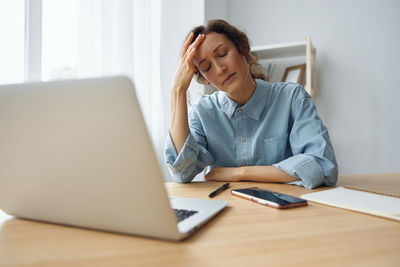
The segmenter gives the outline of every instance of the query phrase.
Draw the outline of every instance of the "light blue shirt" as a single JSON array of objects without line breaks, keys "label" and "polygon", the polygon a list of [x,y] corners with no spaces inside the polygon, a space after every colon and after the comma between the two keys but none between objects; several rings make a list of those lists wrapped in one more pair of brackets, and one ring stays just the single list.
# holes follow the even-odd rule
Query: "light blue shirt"
[{"label": "light blue shirt", "polygon": [[312,99],[302,86],[292,83],[279,83],[273,84],[260,80],[256,80],[256,90],[247,103],[242,107],[220,90],[210,95],[202,96],[189,110],[189,124],[190,132],[181,151],[178,156],[170,135],[168,135],[165,147],[166,162],[173,176],[177,181],[185,183],[190,181],[207,166],[229,167],[248,166],[267,166],[272,165],[301,180],[290,183],[304,186],[309,189],[322,185],[331,186],[336,185],[338,174],[338,168],[334,152],[327,129],[318,115]]}]

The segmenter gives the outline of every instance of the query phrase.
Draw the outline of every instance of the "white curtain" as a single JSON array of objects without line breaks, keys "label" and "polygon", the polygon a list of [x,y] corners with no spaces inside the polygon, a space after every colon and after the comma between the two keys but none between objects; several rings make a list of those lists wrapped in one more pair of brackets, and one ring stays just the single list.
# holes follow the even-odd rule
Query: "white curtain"
[{"label": "white curtain", "polygon": [[165,136],[163,129],[165,129],[164,108],[165,110],[165,99],[162,99],[162,89],[160,76],[161,66],[161,59],[160,55],[161,45],[161,0],[135,0],[133,3],[133,59],[134,57],[133,77],[147,126],[149,130],[160,162],[164,163],[163,151]]},{"label": "white curtain", "polygon": [[[115,75],[124,74],[133,77],[133,64],[134,60],[133,53],[133,3],[129,0],[81,0],[79,3],[79,17],[78,21],[79,41],[78,71],[80,77],[93,76]],[[134,0],[138,2],[143,0]]]},{"label": "white curtain", "polygon": [[81,0],[79,15],[79,72],[81,77],[91,76],[117,75],[122,74],[128,76],[133,81],[150,135],[159,160],[163,164],[163,150],[165,138],[165,121],[163,117],[164,103],[162,99],[160,77],[160,54],[161,0]]}]

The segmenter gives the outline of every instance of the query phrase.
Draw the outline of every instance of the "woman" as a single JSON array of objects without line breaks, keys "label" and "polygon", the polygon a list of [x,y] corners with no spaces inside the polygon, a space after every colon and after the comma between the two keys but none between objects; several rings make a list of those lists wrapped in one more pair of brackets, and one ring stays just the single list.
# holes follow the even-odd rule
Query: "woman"
[{"label": "woman", "polygon": [[[184,43],[179,64],[171,92],[171,123],[165,151],[166,161],[174,177],[181,182],[189,182],[208,165],[212,169],[206,176],[206,180],[227,181],[236,181],[247,180],[263,182],[277,182],[301,185],[310,189],[320,185],[333,186],[337,183],[338,170],[334,152],[327,130],[318,116],[312,99],[300,85],[292,83],[280,83],[274,84],[266,82],[263,74],[258,71],[257,62],[251,54],[248,38],[245,34],[223,20],[212,20],[201,26],[194,28]],[[194,75],[200,83],[213,85],[218,91],[208,96],[204,96],[192,106],[188,115],[186,93]]]}]

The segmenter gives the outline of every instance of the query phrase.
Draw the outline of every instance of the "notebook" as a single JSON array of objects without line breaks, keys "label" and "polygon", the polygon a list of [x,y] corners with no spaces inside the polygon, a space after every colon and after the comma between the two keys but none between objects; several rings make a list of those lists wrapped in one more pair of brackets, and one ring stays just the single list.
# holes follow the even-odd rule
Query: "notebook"
[{"label": "notebook", "polygon": [[365,213],[392,219],[395,220],[400,221],[400,198],[367,192],[342,187],[338,187],[333,189],[312,193],[302,195],[301,198],[318,203],[359,212]]},{"label": "notebook", "polygon": [[[186,238],[223,209],[228,203],[224,201],[168,197],[161,170],[145,125],[133,85],[129,79],[122,77],[101,78],[9,85],[0,85],[0,209],[11,215],[29,219],[106,231],[172,240],[180,240]],[[188,217],[178,222],[176,214]]]}]

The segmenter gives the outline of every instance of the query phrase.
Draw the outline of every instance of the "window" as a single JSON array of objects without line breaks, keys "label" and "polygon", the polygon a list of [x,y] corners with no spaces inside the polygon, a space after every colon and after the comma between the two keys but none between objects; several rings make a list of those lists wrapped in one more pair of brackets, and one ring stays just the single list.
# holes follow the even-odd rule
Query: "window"
[{"label": "window", "polygon": [[[9,0],[0,0],[0,84],[50,80],[122,75],[129,77],[134,83],[147,125],[161,162],[163,158],[163,148],[165,137],[162,133],[166,127],[168,119],[163,119],[166,115],[164,106],[161,97],[164,93],[161,86],[161,47],[161,0]],[[164,172],[169,173],[166,168]]]},{"label": "window", "polygon": [[0,3],[0,30],[1,34],[0,49],[0,84],[11,83],[16,83],[23,82],[24,78],[24,53],[25,19],[25,0],[2,0]]},{"label": "window", "polygon": [[[133,2],[124,0],[105,1],[101,0],[1,0],[0,5],[0,29],[2,34],[0,44],[0,83],[10,83],[45,80],[68,79],[121,74],[132,76],[133,72]],[[148,1],[139,1],[142,13],[144,4]]]},{"label": "window", "polygon": [[41,52],[42,56],[42,80],[77,78],[79,39],[79,0],[43,0],[42,5],[42,48]]},{"label": "window", "polygon": [[42,31],[41,58],[42,70],[41,79],[46,80],[78,78],[118,74],[132,74],[133,57],[132,53],[132,3],[128,1],[108,1],[94,0],[90,1],[68,0],[42,0]]}]

